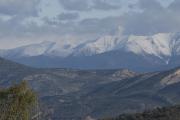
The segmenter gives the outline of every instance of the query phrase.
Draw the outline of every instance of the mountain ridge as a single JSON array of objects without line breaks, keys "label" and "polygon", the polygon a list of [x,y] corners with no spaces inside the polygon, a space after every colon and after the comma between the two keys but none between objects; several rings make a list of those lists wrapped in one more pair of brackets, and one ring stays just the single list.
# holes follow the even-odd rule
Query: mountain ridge
[{"label": "mountain ridge", "polygon": [[[169,69],[180,65],[180,63],[178,60],[180,57],[180,33],[160,33],[150,36],[138,36],[132,35],[128,36],[118,35],[107,35],[93,41],[84,42],[80,43],[72,42],[74,43],[68,42],[48,42],[48,41],[41,43],[22,47],[9,50],[4,50],[0,52],[0,56],[14,61],[35,67],[58,67],[88,69],[108,69],[125,68],[132,69],[136,71],[153,71]],[[138,64],[142,63],[138,69]]]},{"label": "mountain ridge", "polygon": [[[160,33],[150,36],[138,36],[132,35],[128,36],[120,35],[121,36],[113,35],[109,35],[103,36],[93,41],[85,42],[80,44],[76,43],[74,47],[70,48],[71,45],[66,43],[62,43],[62,47],[57,41],[52,42],[48,41],[43,42],[20,47],[12,49],[12,50],[21,49],[19,48],[23,49],[19,52],[28,50],[30,47],[33,53],[33,48],[44,48],[45,50],[39,54],[31,55],[30,51],[29,50],[29,56],[35,56],[44,55],[53,52],[51,49],[55,46],[59,45],[59,49],[58,46],[56,49],[62,51],[60,50],[67,49],[72,49],[76,51],[70,51],[73,52],[66,55],[67,56],[68,56],[72,54],[77,56],[81,52],[85,53],[86,50],[80,50],[83,49],[87,49],[87,54],[84,54],[86,56],[91,56],[91,55],[104,53],[110,51],[125,49],[127,50],[125,51],[130,51],[135,53],[137,54],[141,54],[141,52],[145,52],[146,54],[150,54],[155,55],[159,57],[158,52],[163,55],[166,56],[170,56],[172,51],[174,54],[179,51],[180,47],[179,46],[179,42],[180,34],[178,33]],[[61,56],[60,53],[56,53],[58,54],[51,55],[54,56]],[[24,56],[28,55],[28,53],[24,53]],[[92,53],[88,54],[89,53],[92,49]],[[9,50],[6,50],[12,52],[10,48]]]}]

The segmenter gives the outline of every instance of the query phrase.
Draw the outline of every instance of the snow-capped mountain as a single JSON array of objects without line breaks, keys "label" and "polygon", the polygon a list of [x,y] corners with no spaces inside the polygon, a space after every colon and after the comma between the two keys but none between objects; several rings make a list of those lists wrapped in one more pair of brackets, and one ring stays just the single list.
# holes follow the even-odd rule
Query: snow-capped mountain
[{"label": "snow-capped mountain", "polygon": [[20,56],[37,56],[41,55],[50,56],[55,56],[66,57],[70,55],[79,56],[90,56],[116,50],[123,51],[131,52],[140,55],[144,55],[148,54],[149,55],[153,55],[163,59],[163,57],[168,57],[173,55],[171,54],[180,54],[180,34],[172,34],[168,33],[168,34],[164,33],[160,33],[152,36],[137,36],[133,35],[127,36],[109,36],[111,35],[104,36],[94,41],[86,42],[81,44],[68,42],[55,41],[55,42],[46,41],[41,43],[33,44],[26,46],[24,46],[10,50],[4,51],[4,55],[8,55],[15,56],[13,55]]},{"label": "snow-capped mountain", "polygon": [[80,56],[78,55],[84,56],[82,55],[86,56],[89,56],[97,54],[99,54],[111,51],[120,49],[125,44],[122,42],[126,41],[126,36],[119,36],[121,37],[116,36],[112,36],[108,35],[109,36],[104,36],[94,41],[89,42],[79,46],[77,48],[76,47],[74,52],[73,55],[76,56]]},{"label": "snow-capped mountain", "polygon": [[50,42],[43,42],[38,44],[33,44],[25,46],[24,46],[17,48],[10,50],[12,49],[8,50],[5,50],[1,51],[1,56],[10,57],[21,57],[28,56],[26,57],[34,56],[38,56],[44,54],[46,54],[48,50],[49,49],[56,43]]},{"label": "snow-capped mountain", "polygon": [[[175,66],[179,66],[180,64],[178,61],[180,54],[180,33],[160,33],[150,36],[138,36],[132,35],[128,36],[124,35],[109,35],[103,36],[93,41],[84,42],[68,41],[69,40],[63,41],[52,41],[54,42],[47,41],[17,48],[8,50],[1,50],[0,55],[6,58],[8,58],[17,62],[21,62],[25,58],[33,58],[33,61],[36,61],[38,63],[35,65],[39,65],[38,59],[42,56],[44,61],[46,61],[46,65],[48,65],[52,68],[51,63],[53,63],[53,67],[62,67],[85,68],[91,68],[95,69],[104,67],[102,68],[130,67],[130,69],[133,65],[135,70],[134,64],[141,62],[147,68],[146,64],[153,66],[159,65],[164,66],[172,64]],[[31,65],[31,60],[26,64]],[[41,62],[42,66],[44,66],[42,61]]]},{"label": "snow-capped mountain", "polygon": [[[135,36],[133,35],[124,37],[110,36],[106,36],[101,38],[97,40],[86,44],[77,50],[74,54],[78,55],[82,54],[83,55],[87,55],[87,56],[95,54],[99,54],[110,51],[117,50],[133,52],[133,53],[141,55],[146,54],[148,54],[153,55],[158,57],[167,56],[171,56],[172,54],[172,52],[176,52],[177,53],[179,52],[180,44],[179,45],[177,44],[179,39],[172,39],[175,38],[174,34],[166,34],[160,33],[162,34],[158,34],[151,36]],[[177,51],[173,51],[174,49],[175,47]]]},{"label": "snow-capped mountain", "polygon": [[169,34],[164,33],[160,33],[152,36],[137,36],[133,35],[127,36],[108,36],[102,37],[99,39],[95,41],[88,43],[85,44],[77,49],[76,50],[74,53],[74,55],[81,55],[90,56],[95,54],[99,54],[111,51],[117,50],[122,51],[131,52],[138,55],[152,55],[158,57],[162,59],[169,57],[170,57],[175,54],[175,55],[179,55],[180,53],[180,34],[173,34],[167,33]]},{"label": "snow-capped mountain", "polygon": [[73,41],[43,41],[45,42],[35,43],[37,44],[32,44],[20,47],[14,49],[4,50],[0,50],[0,55],[4,57],[26,57],[43,56],[41,55],[46,56],[50,56],[54,57],[52,56],[61,57],[66,57],[72,53],[74,48],[78,45],[78,43],[74,43]]}]

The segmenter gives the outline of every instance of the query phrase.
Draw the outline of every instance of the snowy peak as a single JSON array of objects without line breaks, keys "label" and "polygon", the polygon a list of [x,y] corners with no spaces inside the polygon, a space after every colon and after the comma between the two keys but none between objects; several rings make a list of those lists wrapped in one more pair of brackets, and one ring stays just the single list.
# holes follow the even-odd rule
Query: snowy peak
[{"label": "snowy peak", "polygon": [[5,50],[1,51],[1,56],[15,57],[19,56],[17,57],[26,57],[37,56],[41,55],[46,54],[46,51],[52,47],[55,43],[46,41],[38,44],[33,44],[25,46],[20,47],[18,48],[7,50]]},{"label": "snowy peak", "polygon": [[178,33],[161,33],[150,36],[138,36],[132,35],[128,36],[122,35],[107,35],[99,38],[94,41],[82,42],[78,42],[74,40],[63,40],[50,42],[48,41],[44,42],[21,47],[10,50],[6,50],[0,51],[1,56],[16,57],[27,57],[45,55],[43,56],[58,57],[62,57],[64,58],[72,55],[73,56],[91,56],[108,52],[112,51],[131,52],[139,56],[153,56],[163,60],[168,63],[168,61],[171,56],[180,55],[180,34]]},{"label": "snowy peak", "polygon": [[114,50],[118,49],[118,46],[122,41],[123,36],[122,38],[118,38],[117,36],[105,36],[103,37],[102,37],[94,41],[89,42],[83,45],[77,47],[75,52],[72,54],[76,56],[81,55],[90,56],[95,54],[99,54]]},{"label": "snowy peak", "polygon": [[172,55],[180,55],[180,33],[175,33],[177,34],[173,34],[172,37],[171,47],[172,51]]},{"label": "snowy peak", "polygon": [[19,53],[20,52],[21,52],[21,56],[37,56],[41,55],[46,54],[49,49],[51,49],[51,47],[56,43],[45,41],[47,42],[43,42],[39,44],[35,44],[27,46],[17,49]]},{"label": "snowy peak", "polygon": [[127,36],[108,36],[102,37],[96,40],[85,44],[79,48],[73,53],[76,55],[82,55],[89,56],[103,53],[116,50],[121,51],[131,52],[135,54],[144,56],[146,55],[150,55],[155,56],[161,59],[164,59],[170,57],[175,54],[175,55],[180,54],[180,40],[178,36],[180,36],[179,34],[161,33],[158,34],[150,36],[137,36],[133,35]]},{"label": "snowy peak", "polygon": [[142,54],[142,55],[144,54],[153,55],[158,57],[161,58],[165,56],[171,56],[171,34],[156,34],[158,35],[150,36],[129,36],[129,37],[125,45],[126,46],[126,50],[137,54]]},{"label": "snowy peak", "polygon": [[56,41],[52,42],[50,41],[46,41],[44,42],[38,43],[20,47],[14,49],[6,50],[0,50],[0,56],[11,58],[16,57],[26,57],[43,56],[50,56],[54,57],[52,56],[62,57],[66,57],[72,53],[75,46],[76,47],[77,45],[73,43],[75,42],[61,41]]},{"label": "snowy peak", "polygon": [[109,69],[124,68],[128,68],[133,70],[144,71],[148,71],[161,70],[169,68],[176,67],[180,64],[179,60],[180,58],[180,33],[160,33],[162,34],[157,34],[150,36],[138,36],[132,35],[128,36],[122,35],[107,35],[99,38],[94,41],[86,41],[88,40],[77,41],[74,39],[53,41],[53,40],[40,43],[32,44],[30,45],[8,50],[0,50],[0,56],[28,65],[42,67],[58,67],[69,68],[92,69]]}]

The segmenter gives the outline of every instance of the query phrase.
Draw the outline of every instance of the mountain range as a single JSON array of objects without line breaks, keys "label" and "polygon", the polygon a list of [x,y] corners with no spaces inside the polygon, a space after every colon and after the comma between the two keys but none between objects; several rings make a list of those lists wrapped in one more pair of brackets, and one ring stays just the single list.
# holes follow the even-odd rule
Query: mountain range
[{"label": "mountain range", "polygon": [[0,87],[6,87],[24,80],[28,81],[33,90],[37,92],[41,104],[41,108],[43,120],[49,119],[58,120],[62,119],[67,120],[73,119],[74,120],[81,120],[88,116],[95,118],[100,118],[113,117],[118,115],[122,113],[135,113],[163,106],[171,106],[180,103],[180,95],[179,97],[180,89],[180,68],[176,68],[164,71],[144,73],[138,73],[127,69],[101,70],[81,70],[75,69],[41,68],[34,68],[26,66],[1,58],[0,59]]},{"label": "mountain range", "polygon": [[81,42],[61,41],[45,41],[43,42],[6,50],[0,50],[0,56],[23,64],[28,65],[35,67],[45,67],[52,68],[56,67],[67,68],[90,69],[111,69],[124,68],[131,69],[135,71],[147,71],[145,72],[163,70],[172,68],[180,65],[179,59],[180,55],[180,33],[160,33],[155,35],[147,36],[128,35],[130,36],[116,34],[103,36],[92,41]]}]

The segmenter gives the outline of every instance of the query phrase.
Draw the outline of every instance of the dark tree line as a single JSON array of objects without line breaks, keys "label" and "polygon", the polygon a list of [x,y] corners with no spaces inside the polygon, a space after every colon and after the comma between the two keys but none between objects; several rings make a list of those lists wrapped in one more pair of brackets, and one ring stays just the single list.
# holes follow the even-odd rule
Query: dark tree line
[{"label": "dark tree line", "polygon": [[155,110],[143,112],[144,113],[128,114],[124,114],[114,118],[110,118],[102,119],[100,120],[180,120],[180,106],[175,106],[173,107],[168,107],[160,108],[156,108]]}]

